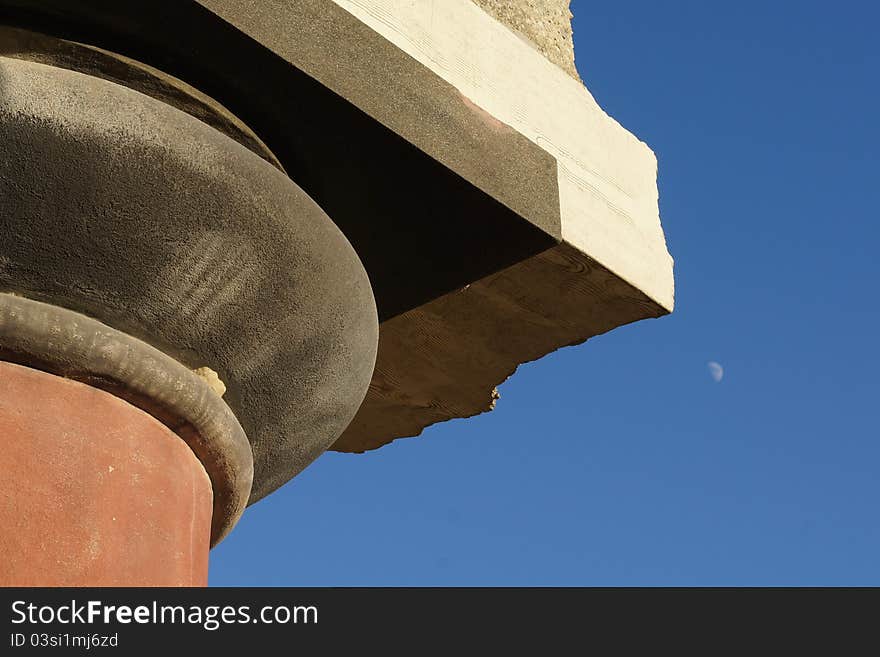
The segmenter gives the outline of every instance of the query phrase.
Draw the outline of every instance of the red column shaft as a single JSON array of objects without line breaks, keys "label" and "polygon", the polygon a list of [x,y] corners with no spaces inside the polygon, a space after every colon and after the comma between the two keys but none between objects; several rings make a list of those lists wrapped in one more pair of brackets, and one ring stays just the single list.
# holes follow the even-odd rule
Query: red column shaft
[{"label": "red column shaft", "polygon": [[212,486],[203,466],[182,439],[151,416],[115,396],[84,384],[13,364],[0,362],[0,586],[206,586],[212,510]]}]

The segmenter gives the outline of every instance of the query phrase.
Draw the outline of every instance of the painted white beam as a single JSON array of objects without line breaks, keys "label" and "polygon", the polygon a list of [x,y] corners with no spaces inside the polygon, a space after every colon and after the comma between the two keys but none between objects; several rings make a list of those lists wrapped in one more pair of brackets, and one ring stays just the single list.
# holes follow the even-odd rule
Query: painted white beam
[{"label": "painted white beam", "polygon": [[510,126],[557,158],[563,239],[634,286],[671,312],[674,302],[673,261],[668,252],[659,217],[656,158],[651,149],[604,112],[587,89],[541,55],[533,45],[467,0],[333,0],[334,2],[458,89],[466,98],[502,122]]}]

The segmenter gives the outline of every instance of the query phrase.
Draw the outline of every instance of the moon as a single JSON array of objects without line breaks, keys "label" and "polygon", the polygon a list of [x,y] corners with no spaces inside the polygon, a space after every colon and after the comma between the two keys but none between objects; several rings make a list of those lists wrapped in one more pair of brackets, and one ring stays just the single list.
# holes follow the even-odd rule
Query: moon
[{"label": "moon", "polygon": [[716,383],[720,383],[724,375],[724,370],[722,366],[718,363],[714,361],[709,361],[707,365],[709,372],[712,378]]}]

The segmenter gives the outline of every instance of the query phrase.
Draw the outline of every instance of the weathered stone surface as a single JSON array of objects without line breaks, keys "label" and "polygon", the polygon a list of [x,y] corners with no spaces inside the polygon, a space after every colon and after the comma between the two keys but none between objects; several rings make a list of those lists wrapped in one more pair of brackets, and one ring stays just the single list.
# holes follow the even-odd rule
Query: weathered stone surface
[{"label": "weathered stone surface", "polygon": [[630,322],[665,314],[665,310],[632,286],[624,282],[571,247],[563,244],[381,324],[378,356],[374,376],[362,407],[333,449],[344,452],[362,452],[384,446],[390,438],[416,436],[432,424],[455,418],[469,417],[493,409],[498,398],[496,387],[513,374],[519,364],[537,359],[562,346],[576,344]]},{"label": "weathered stone surface", "polygon": [[375,304],[366,273],[350,244],[316,204],[282,172],[225,135],[169,105],[105,80],[35,63],[0,57],[0,232],[0,289],[77,311],[150,344],[190,368],[211,367],[228,386],[224,398],[244,428],[254,452],[254,483],[251,502],[261,498],[301,471],[338,438],[360,405],[373,371],[378,330]]},{"label": "weathered stone surface", "polygon": [[211,482],[197,457],[179,437],[152,417],[112,395],[84,384],[0,361],[0,434],[4,443],[0,455],[0,586],[205,586],[207,579],[212,500]]},{"label": "weathered stone surface", "polygon": [[531,41],[547,59],[559,66],[575,79],[580,79],[575,64],[570,5],[571,0],[471,0],[481,7],[504,24],[520,33]]}]

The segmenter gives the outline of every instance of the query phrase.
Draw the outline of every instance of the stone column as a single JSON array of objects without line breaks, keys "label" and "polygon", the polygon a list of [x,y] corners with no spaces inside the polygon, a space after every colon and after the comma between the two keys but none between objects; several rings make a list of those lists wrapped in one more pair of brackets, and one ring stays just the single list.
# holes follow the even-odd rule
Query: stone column
[{"label": "stone column", "polygon": [[142,341],[78,313],[14,295],[0,294],[0,471],[0,555],[0,585],[47,586],[195,586],[207,584],[208,550],[230,531],[245,508],[251,491],[253,464],[249,442],[235,416],[220,396],[216,380],[190,369]]},{"label": "stone column", "polygon": [[4,530],[0,534],[0,584],[20,586],[199,586],[207,583],[213,488],[204,467],[186,443],[152,416],[119,398],[88,385],[29,368],[0,362],[0,435],[4,441],[0,457],[0,521]]}]

